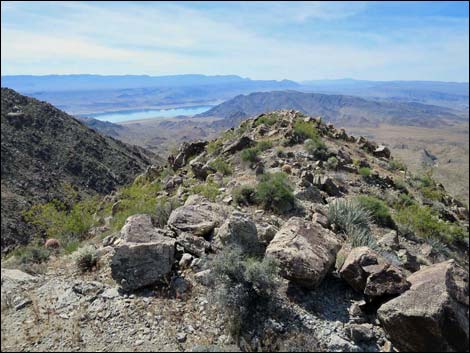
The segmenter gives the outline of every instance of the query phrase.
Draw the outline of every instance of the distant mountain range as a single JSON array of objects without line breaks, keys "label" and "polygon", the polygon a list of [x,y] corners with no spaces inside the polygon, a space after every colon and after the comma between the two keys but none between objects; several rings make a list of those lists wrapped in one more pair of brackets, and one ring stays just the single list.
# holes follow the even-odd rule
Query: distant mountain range
[{"label": "distant mountain range", "polygon": [[175,107],[205,105],[215,105],[241,94],[282,90],[294,90],[303,92],[348,95],[397,102],[411,102],[436,105],[462,110],[468,110],[469,102],[469,83],[421,81],[367,81],[347,79],[337,80],[322,80],[297,82],[286,80],[279,81],[271,80],[253,80],[233,75],[210,76],[198,75],[151,76],[141,75],[104,76],[100,75],[48,75],[42,76],[15,75],[1,77],[2,87],[9,87],[19,92],[51,103],[70,114],[83,115],[130,109],[157,109]]},{"label": "distant mountain range", "polygon": [[140,147],[128,145],[112,138],[103,136],[72,117],[49,104],[21,95],[11,89],[1,88],[1,247],[2,251],[19,243],[26,243],[32,232],[22,220],[22,212],[33,204],[46,202],[55,198],[62,199],[68,196],[66,185],[70,185],[77,190],[79,194],[107,194],[118,186],[128,184],[148,166],[160,161],[158,157]]},{"label": "distant mountain range", "polygon": [[[287,91],[258,92],[245,95],[241,95],[214,107],[208,111],[197,116],[200,117],[216,117],[234,120],[236,124],[242,119],[265,112],[282,109],[294,109],[310,115],[321,116],[326,120],[345,126],[376,126],[382,123],[397,125],[403,125],[435,127],[441,125],[448,125],[454,121],[461,121],[465,119],[457,112],[448,108],[411,102],[394,102],[369,100],[352,96],[310,93],[289,90]],[[232,125],[229,121],[225,123]]]}]

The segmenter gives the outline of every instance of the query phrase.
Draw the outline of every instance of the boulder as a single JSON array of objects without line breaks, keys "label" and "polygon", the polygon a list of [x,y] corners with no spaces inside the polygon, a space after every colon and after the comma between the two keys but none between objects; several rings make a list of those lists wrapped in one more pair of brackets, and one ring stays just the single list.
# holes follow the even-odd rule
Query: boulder
[{"label": "boulder", "polygon": [[302,286],[312,288],[319,284],[331,268],[335,261],[336,254],[340,248],[340,244],[334,233],[324,228],[319,224],[307,221],[298,217],[292,217],[287,221],[277,233],[267,248],[266,255],[273,257],[279,261],[282,276],[291,281]]},{"label": "boulder", "polygon": [[172,162],[172,166],[175,170],[184,166],[185,166],[190,158],[203,152],[208,142],[206,141],[197,141],[191,143],[185,142],[179,147],[179,152]]},{"label": "boulder", "polygon": [[206,199],[200,196],[196,196],[194,197],[189,197],[184,206],[179,207],[172,212],[168,220],[168,227],[173,230],[178,234],[185,232],[187,232],[197,236],[205,236],[211,233],[215,227],[221,225],[225,218],[225,209],[221,206],[215,203],[211,203]]},{"label": "boulder", "polygon": [[363,292],[367,282],[368,273],[365,272],[363,268],[367,266],[373,265],[377,265],[379,261],[378,255],[368,247],[358,247],[351,250],[340,270],[339,273],[342,279],[346,281],[352,288],[358,292],[362,293]]},{"label": "boulder", "polygon": [[191,162],[190,165],[195,177],[201,180],[206,180],[207,176],[210,174],[216,173],[216,170],[212,167],[207,164],[204,164],[200,162]]},{"label": "boulder", "polygon": [[210,249],[210,242],[206,241],[203,237],[193,235],[189,233],[181,233],[176,240],[178,245],[179,245],[188,253],[193,255],[197,257],[201,257],[205,255]]},{"label": "boulder", "polygon": [[298,199],[315,203],[324,203],[323,197],[322,196],[319,190],[315,187],[311,185],[307,186],[302,186],[299,188],[294,192],[294,196]]},{"label": "boulder", "polygon": [[136,214],[138,215],[133,215],[127,218],[125,224],[122,228],[120,232],[120,237],[124,242],[143,243],[151,242],[164,236],[172,236],[171,232],[161,229],[157,228],[153,226],[152,221],[150,215],[144,214]]},{"label": "boulder", "polygon": [[170,238],[162,237],[151,242],[145,243],[130,243],[126,242],[117,246],[111,260],[111,271],[112,277],[124,290],[129,291],[135,290],[145,286],[153,284],[165,278],[171,271],[174,260],[175,248],[175,240]]},{"label": "boulder", "polygon": [[247,215],[237,211],[235,211],[220,227],[217,232],[214,245],[221,250],[225,246],[233,244],[242,247],[246,252],[253,253],[258,253],[260,250],[260,243],[258,239],[256,225]]},{"label": "boulder", "polygon": [[392,231],[386,234],[379,239],[377,243],[382,247],[387,250],[398,250],[400,246],[397,232],[393,229]]},{"label": "boulder", "polygon": [[408,277],[411,287],[408,291],[381,306],[378,311],[378,318],[393,344],[401,351],[469,351],[469,301],[468,272],[456,264],[454,260],[449,260],[421,270]]},{"label": "boulder", "polygon": [[326,176],[322,175],[315,175],[313,178],[313,185],[317,187],[321,190],[326,192],[329,196],[334,196],[336,197],[341,196],[341,192],[337,185],[334,183],[332,179]]},{"label": "boulder", "polygon": [[384,145],[380,145],[373,151],[373,155],[377,157],[382,157],[388,159],[390,158],[391,154],[390,150],[385,146]]},{"label": "boulder", "polygon": [[223,149],[223,153],[226,154],[232,154],[236,152],[252,146],[256,143],[255,142],[247,136],[242,136],[235,141],[229,144]]}]

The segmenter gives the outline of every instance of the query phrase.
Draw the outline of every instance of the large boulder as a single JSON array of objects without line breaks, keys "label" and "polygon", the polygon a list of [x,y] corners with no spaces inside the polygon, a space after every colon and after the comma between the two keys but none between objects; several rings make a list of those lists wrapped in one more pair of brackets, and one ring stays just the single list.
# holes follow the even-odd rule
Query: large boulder
[{"label": "large boulder", "polygon": [[305,287],[314,287],[320,283],[335,262],[336,254],[340,248],[340,244],[334,233],[324,228],[319,224],[307,221],[298,217],[292,217],[287,221],[277,233],[267,248],[266,254],[278,260],[280,264],[281,275],[287,279],[295,283]]},{"label": "large boulder", "polygon": [[407,279],[411,284],[411,288],[400,296],[382,305],[378,311],[378,317],[384,329],[397,349],[401,351],[430,351],[434,352],[445,351],[469,351],[469,301],[468,272],[456,264],[454,260],[449,260],[429,267],[413,274]]},{"label": "large boulder", "polygon": [[127,218],[125,224],[120,232],[120,238],[125,242],[144,243],[151,242],[164,236],[170,236],[171,232],[157,228],[153,226],[152,221],[150,215],[144,214],[136,214],[138,215],[133,215]]},{"label": "large boulder", "polygon": [[160,237],[159,239],[155,239],[151,242],[143,243],[136,243],[126,242],[117,246],[111,260],[111,272],[112,276],[121,286],[124,290],[129,291],[135,290],[145,286],[153,284],[165,278],[171,271],[174,262],[175,248],[175,240],[167,237]]},{"label": "large boulder", "polygon": [[175,170],[184,166],[187,164],[190,158],[203,152],[208,142],[206,141],[196,141],[191,143],[185,142],[180,146],[178,153],[174,159],[170,162]]},{"label": "large boulder", "polygon": [[352,250],[346,259],[339,272],[341,277],[356,291],[364,294],[370,298],[395,296],[409,289],[410,285],[402,271],[398,268],[392,265],[374,251],[367,247],[357,247]]},{"label": "large boulder", "polygon": [[197,197],[191,197],[186,201],[185,205],[173,210],[168,220],[168,227],[174,230],[178,234],[185,232],[187,232],[197,236],[205,236],[211,233],[215,227],[221,225],[225,218],[226,213],[223,207],[215,203],[210,202],[206,199],[199,196]]},{"label": "large boulder", "polygon": [[256,253],[260,251],[260,243],[258,239],[256,225],[247,215],[237,211],[235,211],[220,227],[217,232],[214,245],[220,249],[225,246],[233,245],[237,245],[243,248],[247,252],[252,253]]}]

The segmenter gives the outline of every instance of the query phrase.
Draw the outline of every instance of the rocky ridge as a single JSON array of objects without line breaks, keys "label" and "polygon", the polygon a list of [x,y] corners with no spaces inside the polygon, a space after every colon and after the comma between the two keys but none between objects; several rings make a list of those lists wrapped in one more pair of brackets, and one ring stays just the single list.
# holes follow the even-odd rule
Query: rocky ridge
[{"label": "rocky ridge", "polygon": [[[365,195],[380,197],[394,205],[404,193],[418,205],[431,203],[417,189],[410,176],[389,167],[393,158],[387,148],[364,138],[356,138],[321,121],[294,111],[279,111],[247,120],[239,128],[229,130],[215,141],[184,144],[168,162],[174,173],[163,173],[164,168],[154,168],[138,177],[137,182],[159,183],[163,186],[158,197],[179,199],[181,205],[173,210],[164,224],[156,225],[155,214],[130,216],[121,230],[104,238],[99,234],[90,242],[99,258],[99,266],[89,273],[78,273],[72,256],[51,260],[45,273],[33,276],[2,268],[2,350],[119,350],[131,348],[137,350],[219,351],[248,350],[394,351],[399,350],[419,351],[437,347],[446,351],[468,350],[468,239],[459,239],[440,246],[393,222],[373,221],[367,234],[353,239],[351,235],[356,229],[347,228],[332,216],[332,209],[342,201]],[[275,309],[257,313],[263,320],[253,320],[249,330],[238,337],[229,334],[228,321],[213,295],[220,284],[214,275],[213,259],[232,246],[240,247],[245,254],[274,259],[279,266],[280,284],[276,291]],[[445,195],[433,205],[440,210],[439,219],[452,219],[452,225],[468,230],[468,210],[450,196]],[[268,204],[254,199],[252,187],[259,199],[259,185],[270,175],[284,175],[278,179],[267,179],[286,192],[282,200],[274,198]],[[312,140],[302,133],[313,126],[324,145],[313,150],[308,148]]]}]

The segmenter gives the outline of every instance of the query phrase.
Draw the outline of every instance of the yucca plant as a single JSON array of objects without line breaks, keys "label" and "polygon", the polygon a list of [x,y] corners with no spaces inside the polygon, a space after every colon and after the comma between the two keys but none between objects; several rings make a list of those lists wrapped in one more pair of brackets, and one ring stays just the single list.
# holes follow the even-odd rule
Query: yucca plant
[{"label": "yucca plant", "polygon": [[363,229],[370,229],[369,225],[372,219],[371,213],[359,205],[356,201],[347,199],[339,199],[329,204],[328,215],[328,219],[331,224],[336,224],[341,230],[346,231],[348,227],[354,226]]}]

